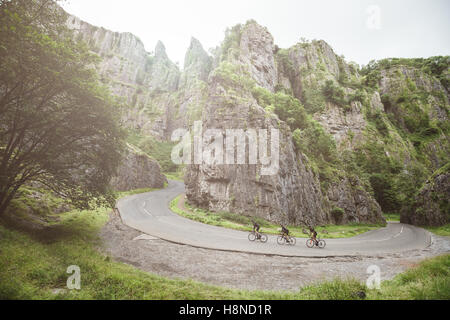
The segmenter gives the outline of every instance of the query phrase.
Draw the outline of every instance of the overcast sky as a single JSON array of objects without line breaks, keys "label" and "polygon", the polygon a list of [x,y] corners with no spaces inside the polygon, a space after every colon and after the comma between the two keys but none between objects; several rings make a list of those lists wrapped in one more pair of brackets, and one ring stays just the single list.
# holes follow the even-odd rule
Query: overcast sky
[{"label": "overcast sky", "polygon": [[67,0],[63,6],[68,12],[94,25],[104,27],[113,31],[133,33],[143,41],[147,51],[153,51],[158,39],[164,43],[169,57],[182,66],[185,54],[192,36],[200,40],[206,50],[220,44],[224,37],[224,32],[227,27],[253,19],[262,25],[267,27],[280,47],[287,48],[297,43],[301,38],[312,39],[322,39],[328,42],[338,55],[344,55],[347,61],[354,61],[360,64],[367,64],[370,60],[391,57],[427,57],[437,55],[450,55],[450,0],[317,0],[313,1],[289,0],[128,0]]}]

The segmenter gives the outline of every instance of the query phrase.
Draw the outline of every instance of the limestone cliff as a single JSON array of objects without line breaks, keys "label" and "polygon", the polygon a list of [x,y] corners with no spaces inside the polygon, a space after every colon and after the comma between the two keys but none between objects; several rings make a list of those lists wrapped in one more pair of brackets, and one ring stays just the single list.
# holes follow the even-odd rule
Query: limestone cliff
[{"label": "limestone cliff", "polygon": [[[449,58],[429,59],[387,59],[362,68],[339,55],[323,40],[303,41],[287,49],[279,48],[268,30],[252,20],[228,29],[224,40],[211,56],[205,51],[199,41],[193,38],[186,54],[184,69],[180,71],[168,58],[162,41],[158,43],[153,54],[146,52],[141,41],[131,34],[113,32],[92,26],[72,16],[68,22],[102,59],[99,69],[103,79],[117,96],[123,97],[128,106],[123,115],[124,126],[143,136],[150,135],[167,141],[176,128],[192,129],[195,120],[201,120],[204,129],[267,129],[274,127],[280,130],[279,172],[272,176],[259,175],[260,165],[214,165],[198,164],[187,167],[186,182],[188,200],[195,205],[215,211],[229,211],[258,216],[277,222],[301,223],[358,222],[383,222],[382,211],[399,211],[433,172],[447,162],[450,151],[448,118],[449,112]],[[331,213],[340,211],[344,214],[338,219]]]},{"label": "limestone cliff", "polygon": [[229,129],[264,129],[277,128],[281,129],[280,143],[279,170],[276,175],[265,176],[261,175],[261,164],[223,165],[210,165],[204,164],[188,166],[186,177],[186,193],[189,201],[195,205],[214,211],[221,211],[234,212],[252,216],[258,216],[272,221],[286,223],[308,223],[317,224],[329,221],[327,212],[324,208],[324,201],[317,178],[312,173],[306,166],[307,161],[304,157],[296,155],[289,128],[275,116],[269,117],[266,112],[255,100],[248,91],[242,88],[239,84],[231,85],[217,72],[210,77],[208,96],[202,120],[203,130],[212,129],[224,130]]},{"label": "limestone cliff", "polygon": [[417,225],[426,226],[440,226],[450,223],[450,207],[449,203],[450,195],[450,165],[449,163],[431,176],[417,194],[410,205],[402,211],[401,222]]},{"label": "limestone cliff", "polygon": [[190,45],[185,55],[184,68],[181,76],[180,83],[180,88],[188,88],[194,85],[198,80],[206,82],[210,73],[212,69],[212,59],[204,49],[200,42],[196,39],[192,37]]},{"label": "limestone cliff", "polygon": [[129,144],[121,164],[118,169],[117,175],[111,179],[111,186],[118,191],[127,191],[146,188],[163,188],[168,179],[161,173],[161,169],[158,163],[142,152]]},{"label": "limestone cliff", "polygon": [[103,82],[108,85],[112,93],[125,101],[128,107],[123,115],[123,121],[127,127],[135,129],[147,134],[165,138],[167,127],[166,104],[155,104],[154,99],[157,95],[160,99],[177,90],[181,73],[178,68],[168,57],[163,43],[159,41],[156,46],[154,53],[147,52],[141,40],[132,34],[114,32],[91,25],[73,16],[69,16],[67,23],[71,29],[75,30],[76,37],[85,41],[91,49],[101,57],[101,61],[97,68]]},{"label": "limestone cliff", "polygon": [[[333,207],[339,206],[345,209],[341,222],[383,222],[380,208],[370,195],[361,188],[358,179],[351,182],[343,177],[324,195],[318,179],[311,170],[306,157],[295,149],[290,128],[274,114],[268,111],[258,104],[251,92],[253,86],[262,87],[273,93],[279,84],[277,66],[275,62],[276,52],[272,37],[266,28],[259,26],[255,21],[249,21],[246,25],[235,27],[228,34],[219,51],[220,56],[216,61],[216,68],[212,73],[208,82],[209,91],[202,118],[204,130],[208,128],[221,129],[237,129],[241,128],[266,129],[271,127],[282,128],[280,142],[283,147],[280,153],[279,171],[274,176],[260,176],[258,166],[252,165],[231,166],[227,165],[189,165],[186,177],[188,200],[198,206],[205,207],[213,211],[231,211],[249,215],[256,215],[272,221],[297,224],[306,223],[316,224],[334,222],[330,212]],[[354,117],[362,117],[361,112]],[[336,77],[339,71],[336,66]]]}]

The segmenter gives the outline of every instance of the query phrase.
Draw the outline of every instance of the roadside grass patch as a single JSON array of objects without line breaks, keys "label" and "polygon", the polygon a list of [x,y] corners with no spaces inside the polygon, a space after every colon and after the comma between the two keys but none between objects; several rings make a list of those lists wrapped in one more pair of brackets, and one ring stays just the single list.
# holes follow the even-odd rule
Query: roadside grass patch
[{"label": "roadside grass patch", "polygon": [[116,194],[116,198],[119,199],[128,196],[138,194],[146,193],[158,190],[161,190],[158,188],[141,188],[143,189],[138,189],[127,191],[121,192],[117,192]]},{"label": "roadside grass patch", "polygon": [[[261,232],[268,234],[279,234],[281,230],[280,225],[275,224],[264,219],[226,212],[215,213],[199,208],[194,208],[185,202],[184,208],[180,208],[180,202],[183,194],[170,201],[170,209],[175,213],[186,218],[199,222],[211,225],[243,231],[252,231],[253,227],[252,219],[261,225]],[[320,237],[329,239],[338,238],[344,238],[351,237],[373,230],[383,227],[383,225],[357,224],[349,224],[347,225],[335,225],[317,226],[316,229]],[[294,226],[287,226],[292,236],[300,238],[307,238],[310,236],[304,233],[304,227]]]},{"label": "roadside grass patch", "polygon": [[442,236],[450,236],[450,224],[448,224],[438,227],[422,227],[429,231],[437,235]]},{"label": "roadside grass patch", "polygon": [[394,213],[384,213],[383,215],[386,219],[388,221],[395,222],[399,222],[400,220],[400,214]]},{"label": "roadside grass patch", "polygon": [[365,285],[354,279],[348,279],[344,280],[337,278],[333,280],[315,284],[300,289],[299,295],[301,299],[312,300],[363,300],[366,296],[366,291],[368,290]]},{"label": "roadside grass patch", "polygon": [[370,294],[367,298],[374,299],[424,300],[450,300],[450,254],[440,256],[425,260],[417,266],[410,269],[403,273],[398,275],[392,280],[381,282],[381,290],[370,290]]},{"label": "roadside grass patch", "polygon": [[166,177],[169,181],[170,180],[184,181],[184,174],[182,170],[181,169],[175,172],[167,172],[163,173]]}]

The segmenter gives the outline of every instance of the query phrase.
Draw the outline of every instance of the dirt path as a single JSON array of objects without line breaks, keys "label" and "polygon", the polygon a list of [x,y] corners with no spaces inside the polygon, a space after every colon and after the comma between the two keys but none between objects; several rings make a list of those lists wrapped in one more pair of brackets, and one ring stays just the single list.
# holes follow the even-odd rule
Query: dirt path
[{"label": "dirt path", "polygon": [[366,280],[368,276],[366,272],[368,266],[375,265],[380,267],[382,280],[389,279],[408,268],[413,266],[425,258],[434,256],[444,253],[450,253],[450,238],[433,236],[433,244],[426,249],[409,251],[397,254],[389,254],[374,258],[348,257],[336,258],[303,258],[270,256],[220,251],[196,248],[186,245],[180,245],[157,239],[147,240],[132,240],[142,235],[142,233],[124,225],[118,215],[112,214],[110,220],[102,230],[100,234],[104,244],[104,250],[116,260],[130,264],[142,270],[171,278],[191,279],[211,284],[232,288],[270,290],[295,290],[310,283],[328,279],[354,277],[362,281]]}]

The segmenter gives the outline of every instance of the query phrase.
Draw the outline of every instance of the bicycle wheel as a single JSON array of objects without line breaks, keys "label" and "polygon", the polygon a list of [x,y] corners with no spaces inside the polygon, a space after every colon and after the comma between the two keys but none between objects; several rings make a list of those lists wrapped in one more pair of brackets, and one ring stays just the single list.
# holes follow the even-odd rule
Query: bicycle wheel
[{"label": "bicycle wheel", "polygon": [[312,239],[308,239],[306,242],[306,246],[309,248],[312,248],[314,245],[314,241]]},{"label": "bicycle wheel", "polygon": [[319,240],[318,245],[319,248],[324,248],[326,246],[326,242],[323,240]]},{"label": "bicycle wheel", "polygon": [[256,240],[256,236],[254,232],[250,232],[252,233],[249,233],[248,237],[249,241],[253,241],[252,242]]},{"label": "bicycle wheel", "polygon": [[279,245],[283,245],[285,242],[285,240],[281,235],[277,237],[277,242]]},{"label": "bicycle wheel", "polygon": [[295,246],[296,242],[296,238],[294,237],[289,237],[289,244],[293,246]]},{"label": "bicycle wheel", "polygon": [[261,236],[260,239],[261,242],[266,243],[268,239],[268,236],[264,234],[259,235]]}]

